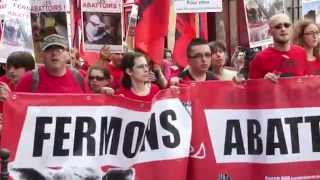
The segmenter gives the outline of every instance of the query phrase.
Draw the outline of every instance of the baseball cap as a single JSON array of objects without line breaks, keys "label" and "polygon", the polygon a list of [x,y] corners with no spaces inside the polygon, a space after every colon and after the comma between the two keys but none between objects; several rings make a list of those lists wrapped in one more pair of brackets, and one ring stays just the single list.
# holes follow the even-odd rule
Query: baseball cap
[{"label": "baseball cap", "polygon": [[42,51],[45,51],[48,47],[53,46],[59,46],[65,48],[63,49],[68,49],[68,42],[66,38],[60,35],[56,34],[52,34],[47,36],[43,39],[42,47]]}]

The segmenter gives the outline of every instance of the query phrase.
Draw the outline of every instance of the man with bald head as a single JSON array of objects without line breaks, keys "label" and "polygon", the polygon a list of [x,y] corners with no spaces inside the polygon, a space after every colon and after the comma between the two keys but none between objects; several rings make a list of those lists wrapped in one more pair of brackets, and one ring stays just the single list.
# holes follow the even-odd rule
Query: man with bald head
[{"label": "man with bald head", "polygon": [[285,14],[276,14],[270,18],[269,23],[269,32],[273,39],[273,46],[265,49],[257,54],[250,64],[249,73],[249,78],[253,79],[257,79],[262,78],[269,79],[276,82],[279,77],[283,77],[300,76],[305,75],[305,66],[307,59],[307,55],[304,49],[298,46],[294,45],[290,42],[292,34],[292,24],[290,18]]}]

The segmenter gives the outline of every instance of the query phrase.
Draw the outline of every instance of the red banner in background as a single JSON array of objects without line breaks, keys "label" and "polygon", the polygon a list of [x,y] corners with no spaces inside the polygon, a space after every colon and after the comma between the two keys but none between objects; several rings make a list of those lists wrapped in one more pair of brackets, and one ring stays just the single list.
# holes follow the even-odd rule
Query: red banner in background
[{"label": "red banner in background", "polygon": [[5,117],[2,141],[2,145],[11,151],[10,164],[11,175],[18,179],[20,175],[32,170],[50,177],[66,174],[71,177],[79,174],[83,177],[93,177],[101,178],[127,176],[131,179],[174,179],[178,180],[217,179],[221,180],[232,179],[320,179],[320,174],[317,168],[320,164],[320,124],[320,77],[283,78],[276,84],[266,80],[255,80],[249,81],[244,85],[236,85],[231,82],[221,81],[200,83],[182,90],[178,97],[169,90],[161,91],[151,104],[131,101],[117,97],[108,97],[101,95],[45,95],[15,94],[5,105],[4,112]]}]

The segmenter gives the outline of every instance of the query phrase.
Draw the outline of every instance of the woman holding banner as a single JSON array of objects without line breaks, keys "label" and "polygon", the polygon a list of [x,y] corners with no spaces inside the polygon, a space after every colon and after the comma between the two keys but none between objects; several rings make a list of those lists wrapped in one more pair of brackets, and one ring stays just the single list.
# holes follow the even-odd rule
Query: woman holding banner
[{"label": "woman holding banner", "polygon": [[307,54],[307,61],[306,74],[313,75],[320,75],[320,48],[319,41],[320,27],[315,23],[311,21],[307,20],[302,20],[297,23],[294,29],[293,42],[294,43],[301,46],[302,47],[306,50]]},{"label": "woman holding banner", "polygon": [[114,94],[114,90],[110,87],[111,85],[112,79],[110,74],[106,68],[99,66],[93,66],[89,68],[88,75],[88,84],[91,92],[96,93],[101,93],[105,94],[112,95]]},{"label": "woman holding banner", "polygon": [[132,99],[144,101],[151,101],[154,95],[159,91],[159,87],[151,82],[153,78],[152,72],[150,70],[149,64],[145,55],[141,53],[135,52],[131,52],[124,55],[121,66],[124,72],[124,75],[122,79],[122,87],[118,90],[117,94],[121,96],[126,97]]}]

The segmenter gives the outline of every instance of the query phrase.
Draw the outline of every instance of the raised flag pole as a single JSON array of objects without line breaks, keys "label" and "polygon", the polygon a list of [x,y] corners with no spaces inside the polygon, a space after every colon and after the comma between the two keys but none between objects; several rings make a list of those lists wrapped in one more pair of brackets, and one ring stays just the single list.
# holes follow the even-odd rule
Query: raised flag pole
[{"label": "raised flag pole", "polygon": [[177,17],[175,7],[174,0],[171,0],[170,3],[169,21],[168,27],[167,42],[167,48],[171,50],[172,51],[173,51],[175,42],[176,25],[176,15]]},{"label": "raised flag pole", "polygon": [[199,38],[200,36],[200,14],[199,13],[195,13],[195,19],[196,33],[196,38]]}]

